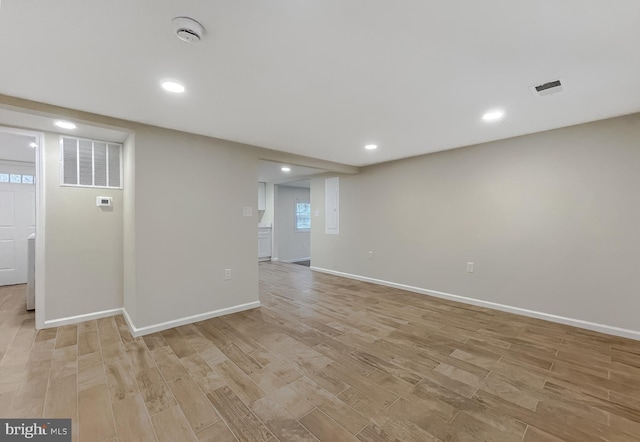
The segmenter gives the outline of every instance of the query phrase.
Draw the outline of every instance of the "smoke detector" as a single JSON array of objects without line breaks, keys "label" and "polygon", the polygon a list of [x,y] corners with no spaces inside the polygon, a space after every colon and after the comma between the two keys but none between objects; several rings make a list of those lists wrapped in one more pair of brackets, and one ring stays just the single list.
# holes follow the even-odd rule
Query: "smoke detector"
[{"label": "smoke detector", "polygon": [[180,40],[190,43],[197,42],[201,40],[204,33],[204,28],[201,24],[194,20],[188,17],[176,17],[171,20],[176,34]]}]

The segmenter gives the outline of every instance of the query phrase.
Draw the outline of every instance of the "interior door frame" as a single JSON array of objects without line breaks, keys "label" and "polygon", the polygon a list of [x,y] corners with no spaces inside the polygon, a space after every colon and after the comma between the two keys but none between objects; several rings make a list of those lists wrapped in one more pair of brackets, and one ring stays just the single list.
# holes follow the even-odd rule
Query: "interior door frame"
[{"label": "interior door frame", "polygon": [[35,264],[35,321],[36,329],[40,329],[44,328],[45,314],[45,274],[45,191],[45,151],[44,146],[45,140],[44,133],[36,131],[15,128],[4,126],[0,126],[0,132],[34,137],[36,139],[35,156],[35,186],[36,206],[35,211],[36,221],[35,225],[36,237]]}]

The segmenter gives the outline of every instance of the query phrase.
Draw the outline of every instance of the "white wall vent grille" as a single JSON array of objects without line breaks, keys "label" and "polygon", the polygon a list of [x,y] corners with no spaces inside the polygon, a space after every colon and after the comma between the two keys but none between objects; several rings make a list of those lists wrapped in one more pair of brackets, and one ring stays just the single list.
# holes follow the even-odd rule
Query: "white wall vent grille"
[{"label": "white wall vent grille", "polygon": [[61,149],[60,153],[61,181],[62,186],[114,188],[122,189],[122,144],[62,136],[60,140]]}]

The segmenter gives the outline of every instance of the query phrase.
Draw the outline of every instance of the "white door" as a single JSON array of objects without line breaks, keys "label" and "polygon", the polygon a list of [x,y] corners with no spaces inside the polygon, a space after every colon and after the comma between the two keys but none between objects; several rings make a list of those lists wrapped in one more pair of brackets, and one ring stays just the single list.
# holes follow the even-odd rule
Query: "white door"
[{"label": "white door", "polygon": [[[27,239],[35,230],[35,185],[30,183],[0,182],[0,286],[4,285],[21,284],[27,282]],[[15,182],[16,176],[23,174],[12,174]],[[33,177],[33,171],[29,176]]]}]

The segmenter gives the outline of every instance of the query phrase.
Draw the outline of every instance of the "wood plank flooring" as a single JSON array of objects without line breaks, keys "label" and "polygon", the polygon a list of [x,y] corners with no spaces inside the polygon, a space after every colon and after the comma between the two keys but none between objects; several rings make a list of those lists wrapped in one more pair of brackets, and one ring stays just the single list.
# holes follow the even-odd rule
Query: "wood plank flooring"
[{"label": "wood plank flooring", "polygon": [[373,441],[640,441],[640,342],[313,272],[301,265],[260,262],[260,308],[132,339],[121,316],[35,332],[33,314],[25,312],[24,286],[0,287],[0,417],[72,417],[74,441]]}]

